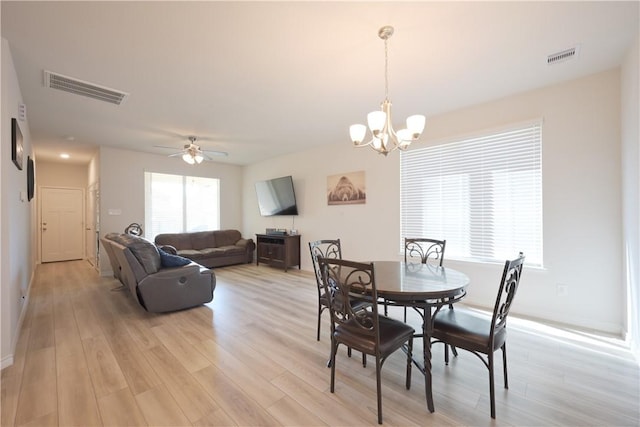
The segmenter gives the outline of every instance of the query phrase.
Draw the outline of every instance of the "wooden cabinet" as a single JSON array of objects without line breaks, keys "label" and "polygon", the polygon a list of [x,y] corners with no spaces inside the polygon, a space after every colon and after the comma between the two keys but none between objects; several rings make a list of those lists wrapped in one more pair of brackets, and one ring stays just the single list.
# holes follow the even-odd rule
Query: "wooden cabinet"
[{"label": "wooden cabinet", "polygon": [[260,265],[260,262],[268,264],[272,266],[282,266],[286,272],[288,268],[297,265],[300,270],[300,235],[276,235],[256,234],[256,240],[257,250],[256,265]]}]

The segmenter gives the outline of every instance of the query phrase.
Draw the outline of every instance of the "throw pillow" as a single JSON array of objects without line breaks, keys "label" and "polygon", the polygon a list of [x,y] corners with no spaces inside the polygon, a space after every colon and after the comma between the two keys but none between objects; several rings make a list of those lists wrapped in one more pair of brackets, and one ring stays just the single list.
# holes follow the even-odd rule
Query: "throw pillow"
[{"label": "throw pillow", "polygon": [[175,267],[187,265],[191,263],[191,260],[177,255],[170,254],[159,248],[158,249],[160,254],[160,258],[162,267]]}]

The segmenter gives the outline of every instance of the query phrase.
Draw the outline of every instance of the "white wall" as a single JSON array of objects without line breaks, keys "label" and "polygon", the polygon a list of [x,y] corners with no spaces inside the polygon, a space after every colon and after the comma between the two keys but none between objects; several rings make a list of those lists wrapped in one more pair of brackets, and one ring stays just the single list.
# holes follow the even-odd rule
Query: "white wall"
[{"label": "white wall", "polygon": [[[427,119],[426,132],[417,148],[454,137],[536,118],[543,118],[543,163],[544,269],[526,269],[513,310],[519,314],[616,334],[622,333],[625,300],[621,271],[621,212],[620,75],[617,69],[577,80],[525,93]],[[246,167],[244,178],[244,234],[263,233],[266,227],[296,228],[302,236],[302,269],[312,270],[308,251],[308,241],[324,238],[342,238],[345,257],[357,260],[399,259],[399,223],[399,154],[394,153],[385,158],[366,148],[352,148],[345,128],[345,139],[333,145],[274,159]],[[265,218],[259,216],[253,186],[255,181],[289,174],[293,176],[300,212],[293,227],[291,217]],[[358,206],[326,206],[326,175],[359,170],[366,171],[367,204]],[[471,281],[467,303],[489,307],[494,301],[502,265],[456,262],[445,258],[445,264],[469,274]],[[569,285],[569,296],[560,298],[555,294],[558,283]]]},{"label": "white wall", "polygon": [[[102,146],[99,157],[100,209],[100,236],[113,232],[123,232],[127,225],[134,222],[144,224],[144,171],[213,178],[220,178],[220,229],[242,229],[242,166],[205,162],[199,165],[188,165],[179,158],[171,158],[164,156],[111,148]],[[106,255],[101,254],[101,274],[108,275],[111,271]],[[121,210],[121,215],[110,215],[109,210]]]},{"label": "white wall", "polygon": [[85,164],[70,164],[62,162],[38,161],[36,166],[38,171],[36,184],[38,187],[43,186],[66,187],[81,188],[86,189],[88,182],[88,166]]},{"label": "white wall", "polygon": [[627,308],[628,320],[627,331],[633,348],[640,360],[640,87],[639,83],[640,65],[640,35],[627,55],[622,67],[621,97],[622,111],[622,174],[624,245],[623,244],[624,280],[627,286],[628,298],[629,303]]},{"label": "white wall", "polygon": [[0,367],[4,368],[13,362],[13,356],[23,314],[23,310],[26,306],[23,296],[27,296],[35,267],[34,243],[35,239],[32,229],[35,209],[35,201],[27,202],[26,198],[27,186],[27,156],[33,156],[28,121],[19,121],[24,145],[23,169],[19,171],[11,161],[11,118],[18,118],[18,105],[23,102],[8,42],[2,38],[1,57],[1,100],[2,104],[0,160],[1,189],[0,210],[0,330]]}]

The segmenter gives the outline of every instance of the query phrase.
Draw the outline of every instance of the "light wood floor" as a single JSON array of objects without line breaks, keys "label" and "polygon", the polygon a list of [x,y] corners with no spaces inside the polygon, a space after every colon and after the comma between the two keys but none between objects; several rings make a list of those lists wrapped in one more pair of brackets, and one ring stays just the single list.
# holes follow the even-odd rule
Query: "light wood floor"
[{"label": "light wood floor", "polygon": [[[1,426],[223,425],[261,426],[266,425],[374,425],[376,421],[375,367],[362,367],[359,354],[349,359],[344,351],[338,356],[335,394],[329,392],[330,371],[326,367],[329,345],[326,316],[321,342],[315,340],[317,294],[312,274],[291,269],[287,273],[265,266],[246,265],[216,269],[218,283],[212,303],[194,309],[168,314],[149,314],[134,303],[127,291],[113,291],[119,284],[112,278],[99,278],[85,261],[39,265],[13,365],[2,371]],[[496,383],[497,420],[489,418],[488,371],[473,354],[462,352],[447,368],[442,361],[442,345],[434,345],[433,380],[436,413],[430,414],[426,408],[423,377],[414,368],[411,391],[404,388],[404,357],[400,351],[383,365],[383,417],[386,425],[524,425],[528,426],[551,425],[639,425],[639,368],[629,352],[605,339],[595,339],[512,319],[509,328],[508,347],[510,390],[502,388],[501,362],[498,356]]]}]

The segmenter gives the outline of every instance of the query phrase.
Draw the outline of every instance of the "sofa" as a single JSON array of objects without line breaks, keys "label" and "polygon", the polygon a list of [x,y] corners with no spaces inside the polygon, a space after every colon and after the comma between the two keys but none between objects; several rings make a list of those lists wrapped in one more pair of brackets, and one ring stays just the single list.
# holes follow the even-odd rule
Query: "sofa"
[{"label": "sofa", "polygon": [[155,244],[167,251],[192,260],[204,266],[211,268],[244,263],[252,263],[256,245],[252,239],[243,239],[239,230],[224,230],[158,234],[155,238]]},{"label": "sofa", "polygon": [[102,246],[107,254],[113,270],[114,277],[120,281],[124,287],[128,289],[135,300],[146,310],[150,312],[163,312],[179,310],[194,307],[212,301],[217,279],[213,271],[187,259],[166,253],[158,248],[151,242],[143,238],[127,234],[115,233],[110,233],[101,238]]}]

